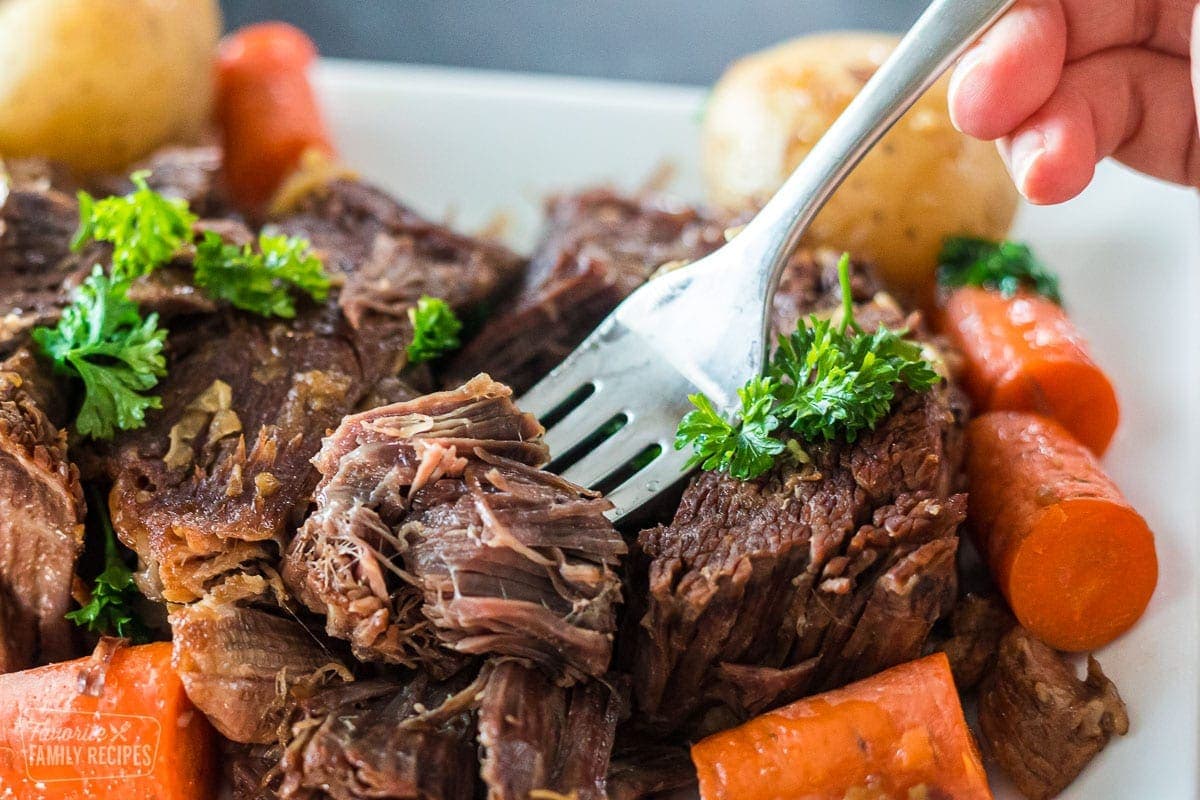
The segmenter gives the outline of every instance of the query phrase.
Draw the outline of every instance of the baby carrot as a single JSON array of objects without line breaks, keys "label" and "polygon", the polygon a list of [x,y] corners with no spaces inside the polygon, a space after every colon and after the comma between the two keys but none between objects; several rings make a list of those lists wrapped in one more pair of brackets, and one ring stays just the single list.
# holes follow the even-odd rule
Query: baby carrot
[{"label": "baby carrot", "polygon": [[805,699],[764,714],[739,727],[709,736],[692,747],[692,758],[697,769],[702,800],[843,800],[848,797],[951,797],[957,800],[980,800],[992,798],[975,743],[967,727],[945,654],[938,653],[885,671],[849,686]]},{"label": "baby carrot", "polygon": [[216,107],[225,153],[225,171],[231,194],[240,205],[253,211],[261,208],[308,151],[332,156],[333,149],[307,73],[318,51],[304,32],[284,23],[261,23],[241,29],[223,39],[218,57]]},{"label": "baby carrot", "polygon": [[1055,419],[1095,453],[1103,455],[1117,426],[1119,411],[1116,395],[1110,380],[1089,356],[1085,342],[1060,305],[1040,295],[1024,292],[1006,298],[998,291],[969,286],[954,289],[947,297],[941,320],[946,333],[963,353],[966,386],[978,411],[1006,410],[1033,411]]},{"label": "baby carrot", "polygon": [[135,798],[139,800],[202,800],[216,796],[215,736],[202,714],[192,707],[172,666],[170,642],[119,648],[104,660],[86,658],[0,676],[0,796],[34,800],[85,800],[91,798]]},{"label": "baby carrot", "polygon": [[1096,456],[1053,420],[1021,412],[990,412],[974,419],[967,428],[968,515],[975,537],[995,579],[1021,624],[1047,644],[1064,651],[1083,651],[1102,647],[1130,627],[1144,612],[1157,582],[1157,564],[1153,534],[1142,517],[1131,507],[1099,465]]}]

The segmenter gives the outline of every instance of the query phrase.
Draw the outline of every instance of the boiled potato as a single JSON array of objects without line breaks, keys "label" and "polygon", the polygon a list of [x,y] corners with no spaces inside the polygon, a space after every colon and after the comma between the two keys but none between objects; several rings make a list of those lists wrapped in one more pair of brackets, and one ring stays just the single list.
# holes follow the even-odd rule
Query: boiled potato
[{"label": "boiled potato", "polygon": [[82,172],[117,170],[163,143],[195,137],[209,116],[213,87],[213,59],[221,25],[217,0],[3,0],[0,4],[0,155],[40,155],[59,160]]},{"label": "boiled potato", "polygon": [[[806,239],[811,244],[845,249],[874,261],[891,290],[906,301],[926,304],[932,297],[936,258],[944,236],[965,233],[1001,239],[1008,230],[1017,207],[1017,194],[993,145],[965,137],[952,127],[947,112],[947,78],[934,86],[862,162],[815,220]],[[834,33],[797,39],[745,58],[733,65],[718,82],[708,103],[703,124],[703,170],[711,201],[735,209],[759,208],[793,170],[892,50],[898,39],[884,34]]]}]

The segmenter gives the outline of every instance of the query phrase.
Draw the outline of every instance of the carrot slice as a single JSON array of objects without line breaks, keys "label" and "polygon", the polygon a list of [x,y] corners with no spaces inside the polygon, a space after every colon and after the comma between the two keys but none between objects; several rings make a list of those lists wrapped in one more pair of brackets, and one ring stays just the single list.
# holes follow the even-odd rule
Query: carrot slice
[{"label": "carrot slice", "polygon": [[893,668],[843,688],[811,697],[762,715],[736,728],[712,735],[693,746],[691,752],[699,777],[701,800],[780,800],[787,798],[842,800],[848,797],[950,797],[961,800],[992,798],[977,748],[967,726],[945,654],[939,653]]},{"label": "carrot slice", "polygon": [[106,662],[87,658],[0,676],[0,790],[11,789],[10,796],[27,800],[84,800],[88,798],[118,797],[142,800],[200,800],[216,796],[215,736],[203,715],[192,707],[171,664],[171,643],[157,643],[135,647],[119,647]]},{"label": "carrot slice", "polygon": [[1119,409],[1115,391],[1107,376],[1090,357],[1084,339],[1059,305],[1038,295],[1023,292],[1007,299],[997,291],[965,286],[949,294],[941,319],[944,329],[964,355],[965,383],[979,411],[1006,410],[1033,411],[1058,420],[1079,440],[1101,456],[1106,449],[1118,424]]},{"label": "carrot slice", "polygon": [[1157,563],[1153,534],[1144,520],[1128,503],[1102,469],[1095,455],[1053,420],[1021,412],[992,412],[973,419],[967,430],[968,515],[976,540],[1017,619],[1034,635],[1059,650],[1088,651],[1107,644],[1133,625],[1145,610],[1157,582]]},{"label": "carrot slice", "polygon": [[234,200],[249,210],[260,210],[287,176],[299,165],[305,154],[313,151],[331,157],[334,152],[307,73],[318,52],[314,44],[302,31],[283,23],[261,23],[241,29],[223,39],[218,57],[216,111],[224,144],[226,177]]}]

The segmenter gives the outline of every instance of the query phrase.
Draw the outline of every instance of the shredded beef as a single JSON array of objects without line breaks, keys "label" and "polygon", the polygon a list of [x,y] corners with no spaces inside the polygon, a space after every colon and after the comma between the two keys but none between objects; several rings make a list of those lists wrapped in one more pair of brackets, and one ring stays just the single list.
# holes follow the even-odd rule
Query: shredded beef
[{"label": "shredded beef", "polygon": [[607,800],[607,773],[622,701],[603,682],[589,681],[567,688],[558,686],[543,673],[507,660],[496,665],[489,675],[482,696],[478,720],[483,779],[487,787],[489,800],[524,800],[539,789],[583,800]]},{"label": "shredded beef", "polygon": [[944,641],[937,644],[937,649],[945,653],[950,663],[956,686],[961,693],[973,690],[994,665],[1001,638],[1015,625],[1015,620],[1002,599],[995,594],[983,595],[968,593],[958,600],[949,618],[950,636]]},{"label": "shredded beef", "polygon": [[384,798],[400,800],[471,800],[478,782],[478,762],[473,744],[473,720],[469,710],[475,703],[481,681],[440,683],[419,675],[404,684],[385,680],[357,682],[327,689],[298,704],[291,727],[291,734],[274,780],[278,784],[277,796],[285,800],[373,800]]},{"label": "shredded beef", "polygon": [[571,677],[602,675],[608,666],[620,593],[615,568],[626,547],[604,516],[608,503],[538,468],[548,459],[538,423],[513,405],[510,390],[483,375],[454,391],[441,392],[345,418],[315,460],[323,479],[317,490],[317,508],[295,537],[285,559],[284,580],[310,609],[326,616],[328,634],[349,640],[358,658],[423,665],[441,675],[453,670],[461,654],[493,653],[524,657]]},{"label": "shredded beef", "polygon": [[1104,674],[1096,660],[1089,656],[1086,681],[1079,680],[1072,665],[1063,657],[1018,626],[1003,637],[995,665],[980,688],[979,723],[988,750],[1028,800],[1048,800],[1063,791],[1085,767],[1108,743],[1113,734],[1124,735],[1130,727],[1126,709],[1114,685]]}]

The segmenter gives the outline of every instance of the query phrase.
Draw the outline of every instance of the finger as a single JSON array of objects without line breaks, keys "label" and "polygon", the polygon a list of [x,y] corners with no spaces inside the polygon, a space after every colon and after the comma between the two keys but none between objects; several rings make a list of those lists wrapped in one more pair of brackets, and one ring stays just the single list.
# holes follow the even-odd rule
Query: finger
[{"label": "finger", "polygon": [[1065,58],[1067,31],[1061,0],[1021,0],[985,34],[961,60],[952,76],[949,89],[949,109],[952,122],[960,131],[980,139],[995,139],[1008,133],[1037,110],[1048,100],[1057,84]]},{"label": "finger", "polygon": [[1074,61],[1110,48],[1137,46],[1179,56],[1187,56],[1189,52],[1191,21],[1197,0],[1061,0],[1068,28],[1067,61]]},{"label": "finger", "polygon": [[1112,155],[1135,169],[1169,181],[1193,185],[1200,184],[1199,144],[1196,129],[1196,103],[1191,88],[1188,62],[1181,58],[1132,48],[1103,51],[1065,67],[1060,84],[1051,99],[1005,141],[1002,148],[1018,189],[1032,202],[1042,204],[1062,202],[1078,194],[1090,181],[1097,161]]},{"label": "finger", "polygon": [[[1193,97],[1197,112],[1197,126],[1200,130],[1200,4],[1197,4],[1193,17],[1191,48],[1191,58]],[[1193,159],[1200,159],[1200,152],[1193,154]]]}]

